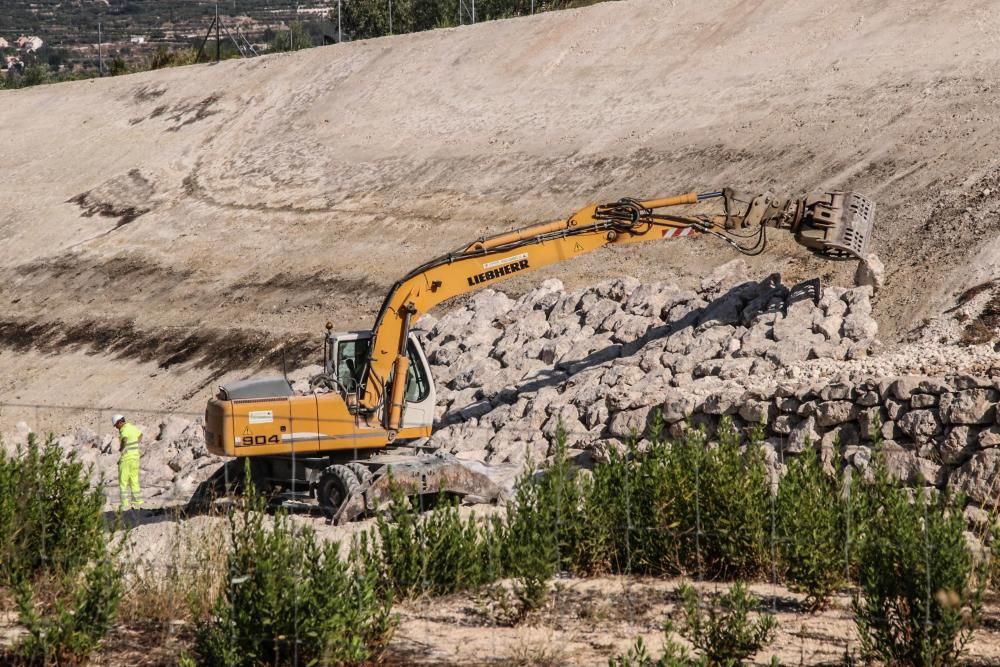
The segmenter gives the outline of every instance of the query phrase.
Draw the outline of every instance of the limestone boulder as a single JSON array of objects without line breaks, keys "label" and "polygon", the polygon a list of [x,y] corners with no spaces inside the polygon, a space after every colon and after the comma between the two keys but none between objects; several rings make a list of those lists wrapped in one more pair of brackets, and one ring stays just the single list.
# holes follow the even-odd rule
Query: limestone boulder
[{"label": "limestone boulder", "polygon": [[970,389],[941,395],[939,408],[942,421],[949,424],[985,424],[994,422],[996,417],[996,410],[997,392],[993,389]]},{"label": "limestone boulder", "polygon": [[661,407],[661,412],[663,420],[668,423],[672,423],[682,421],[692,414],[698,402],[687,392],[680,391],[678,392],[672,392],[666,396]]},{"label": "limestone boulder", "polygon": [[734,414],[738,411],[743,392],[738,388],[723,392],[712,393],[703,401],[702,410],[705,414],[720,416]]},{"label": "limestone boulder", "polygon": [[852,401],[842,400],[828,400],[818,403],[816,406],[815,412],[817,424],[821,427],[829,427],[855,420],[857,416],[857,409],[855,405]]},{"label": "limestone boulder", "polygon": [[920,389],[922,383],[929,379],[924,376],[905,376],[897,379],[890,385],[889,391],[893,397],[900,401],[905,401],[909,400],[912,394]]},{"label": "limestone boulder", "polygon": [[978,447],[982,449],[994,448],[995,447],[1000,446],[1000,429],[996,426],[991,426],[981,431],[978,438]]},{"label": "limestone boulder", "polygon": [[491,288],[486,288],[474,294],[470,299],[467,308],[474,313],[477,318],[493,321],[508,313],[514,306],[514,300],[502,292],[497,291]]},{"label": "limestone boulder", "polygon": [[629,276],[622,276],[624,277],[615,278],[601,282],[589,289],[602,298],[611,299],[620,303],[626,300],[641,284],[637,279]]},{"label": "limestone boulder", "polygon": [[740,402],[738,406],[738,413],[743,419],[752,424],[765,423],[772,424],[779,414],[777,406],[771,401],[754,399],[748,399]]},{"label": "limestone boulder", "polygon": [[[771,344],[764,353],[764,357],[779,367],[789,366],[809,358],[815,345],[826,341],[820,334],[810,334],[806,337],[798,337],[786,339],[777,345]],[[818,336],[820,341],[813,337]]]},{"label": "limestone boulder", "polygon": [[819,446],[822,436],[818,430],[815,417],[810,415],[803,420],[790,430],[785,447],[785,451],[789,453],[800,453],[804,451],[810,446]]},{"label": "limestone boulder", "polygon": [[992,509],[1000,509],[1000,457],[1000,449],[988,449],[974,454],[968,461],[952,474],[949,480],[949,487],[952,491],[961,492],[969,499],[981,507]]},{"label": "limestone boulder", "polygon": [[606,298],[599,298],[595,297],[591,299],[586,298],[594,295],[585,296],[581,307],[582,313],[582,323],[593,328],[595,331],[600,332],[606,330],[601,327],[609,317],[619,311],[620,305],[617,301]]},{"label": "limestone boulder", "polygon": [[900,429],[907,435],[915,441],[922,442],[941,432],[941,425],[936,413],[931,410],[914,410],[905,414],[899,419],[897,423]]},{"label": "limestone boulder", "polygon": [[170,443],[179,439],[183,431],[190,423],[190,419],[186,419],[178,416],[170,415],[160,422],[157,429],[157,434],[155,438],[158,442],[165,443]]},{"label": "limestone boulder", "polygon": [[727,291],[741,284],[749,281],[749,272],[745,261],[740,258],[736,258],[717,267],[706,277],[701,281],[701,291],[710,293]]},{"label": "limestone boulder", "polygon": [[611,332],[613,341],[619,343],[632,343],[644,337],[654,322],[651,318],[630,314],[623,311],[615,311],[601,324],[601,329]]},{"label": "limestone boulder", "polygon": [[875,253],[869,253],[862,261],[858,262],[854,277],[856,285],[870,287],[875,294],[883,287],[885,280],[885,267],[883,263]]},{"label": "limestone boulder", "polygon": [[637,409],[620,412],[612,416],[607,428],[607,437],[615,438],[626,442],[633,437],[640,437],[645,434],[652,409],[651,406]]},{"label": "limestone boulder", "polygon": [[955,426],[949,430],[945,436],[941,439],[938,448],[940,460],[947,465],[959,465],[969,458],[977,448],[979,439],[978,431],[967,426]]},{"label": "limestone boulder", "polygon": [[881,428],[881,425],[887,423],[886,416],[881,408],[877,407],[869,407],[858,410],[858,420],[859,432],[862,439],[868,441],[873,440],[876,434],[876,430]]},{"label": "limestone boulder", "polygon": [[622,305],[623,310],[630,314],[659,320],[664,306],[672,303],[672,299],[679,291],[676,285],[659,282],[643,284],[634,289]]},{"label": "limestone boulder", "polygon": [[821,449],[840,449],[859,446],[861,442],[860,432],[856,423],[852,422],[846,422],[833,427],[823,433],[820,440],[820,445]]},{"label": "limestone boulder", "polygon": [[872,310],[871,301],[873,294],[873,290],[871,286],[859,286],[845,291],[840,298],[847,304],[849,313],[859,313],[870,314]]},{"label": "limestone boulder", "polygon": [[842,337],[855,341],[866,341],[874,339],[878,332],[878,324],[868,313],[852,312],[843,319],[841,331]]}]

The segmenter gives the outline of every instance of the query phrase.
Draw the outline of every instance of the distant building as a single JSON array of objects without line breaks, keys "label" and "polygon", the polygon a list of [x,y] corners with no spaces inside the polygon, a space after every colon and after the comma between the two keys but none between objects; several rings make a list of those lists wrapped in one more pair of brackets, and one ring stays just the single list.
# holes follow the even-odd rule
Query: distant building
[{"label": "distant building", "polygon": [[29,36],[21,35],[16,42],[18,48],[26,52],[33,52],[39,50],[44,44],[43,40],[36,36]]},{"label": "distant building", "polygon": [[130,35],[130,43],[140,45],[145,43],[148,37],[141,35]]},{"label": "distant building", "polygon": [[0,70],[7,75],[16,74],[18,75],[23,74],[24,68],[24,63],[16,56],[5,56],[0,59],[0,64],[2,64],[2,68]]}]

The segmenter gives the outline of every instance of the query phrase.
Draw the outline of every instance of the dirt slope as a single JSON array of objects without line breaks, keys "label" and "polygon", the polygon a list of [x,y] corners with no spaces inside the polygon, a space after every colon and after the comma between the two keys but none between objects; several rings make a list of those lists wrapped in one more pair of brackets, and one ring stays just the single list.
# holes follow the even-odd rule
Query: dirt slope
[{"label": "dirt slope", "polygon": [[[198,411],[214,382],[261,365],[274,367],[312,357],[323,322],[332,318],[340,329],[365,327],[389,284],[408,267],[478,235],[568,214],[588,201],[729,186],[797,192],[819,187],[859,189],[878,199],[877,249],[888,268],[888,283],[875,307],[883,339],[891,340],[952,304],[956,294],[993,276],[1000,253],[1000,173],[996,70],[1000,56],[1000,19],[984,1],[883,3],[872,0],[719,0],[628,0],[572,11],[258,58],[0,93],[6,119],[0,139],[8,165],[0,198],[0,402],[32,402]],[[551,275],[572,287],[624,272],[644,280],[700,276],[733,255],[708,238],[601,253],[503,286],[520,292]],[[780,269],[787,279],[817,275],[847,285],[851,266],[823,264],[779,239],[770,253],[750,264],[758,274]],[[2,428],[24,412],[8,407],[0,415]]]}]

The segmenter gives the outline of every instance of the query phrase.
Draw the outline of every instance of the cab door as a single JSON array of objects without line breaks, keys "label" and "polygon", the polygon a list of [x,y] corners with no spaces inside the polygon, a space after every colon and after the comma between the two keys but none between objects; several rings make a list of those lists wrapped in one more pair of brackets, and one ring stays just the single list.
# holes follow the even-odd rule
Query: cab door
[{"label": "cab door", "polygon": [[428,363],[421,347],[417,339],[411,336],[407,345],[407,355],[409,359],[409,368],[407,374],[407,382],[404,395],[405,405],[401,428],[424,427],[430,427],[433,423],[435,410],[436,394]]}]

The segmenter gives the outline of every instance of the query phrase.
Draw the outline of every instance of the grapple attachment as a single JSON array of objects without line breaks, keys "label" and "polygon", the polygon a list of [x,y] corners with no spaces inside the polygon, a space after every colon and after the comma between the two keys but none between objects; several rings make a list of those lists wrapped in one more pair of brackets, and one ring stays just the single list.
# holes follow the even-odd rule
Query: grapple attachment
[{"label": "grapple attachment", "polygon": [[798,243],[821,255],[834,259],[864,259],[868,254],[874,219],[875,203],[866,197],[854,192],[823,192],[811,194],[797,203],[792,230]]}]

